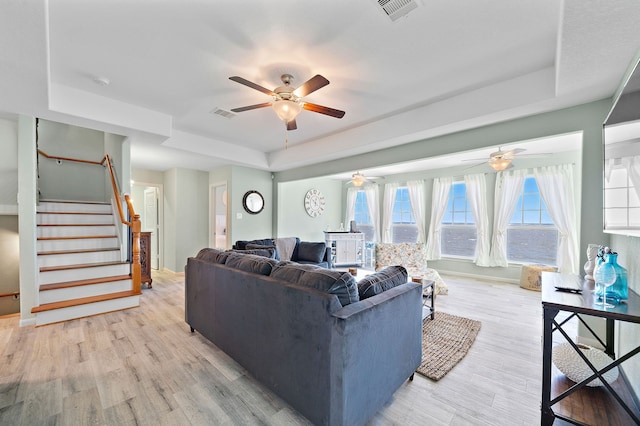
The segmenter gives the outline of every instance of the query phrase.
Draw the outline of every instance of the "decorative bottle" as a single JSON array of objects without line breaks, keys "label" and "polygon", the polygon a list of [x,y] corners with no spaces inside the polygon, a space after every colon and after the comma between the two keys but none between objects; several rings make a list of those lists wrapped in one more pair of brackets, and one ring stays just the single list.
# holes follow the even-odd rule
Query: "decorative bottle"
[{"label": "decorative bottle", "polygon": [[[607,300],[618,303],[622,300],[628,299],[628,291],[627,270],[616,262],[618,254],[612,252],[605,255],[606,262],[610,264],[614,267],[616,274],[616,281],[607,290]],[[596,282],[595,294],[600,298],[603,296],[603,287]]]}]

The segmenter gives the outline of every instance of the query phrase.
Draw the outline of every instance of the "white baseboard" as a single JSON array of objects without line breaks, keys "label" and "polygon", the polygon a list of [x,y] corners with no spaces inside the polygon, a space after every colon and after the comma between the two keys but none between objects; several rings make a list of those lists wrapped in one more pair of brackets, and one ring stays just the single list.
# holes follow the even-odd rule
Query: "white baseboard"
[{"label": "white baseboard", "polygon": [[441,269],[437,269],[438,273],[442,275],[449,275],[475,279],[481,280],[502,282],[512,284],[519,284],[521,280],[516,279],[501,277],[492,276],[475,274],[469,273],[465,273],[457,271],[450,271]]}]

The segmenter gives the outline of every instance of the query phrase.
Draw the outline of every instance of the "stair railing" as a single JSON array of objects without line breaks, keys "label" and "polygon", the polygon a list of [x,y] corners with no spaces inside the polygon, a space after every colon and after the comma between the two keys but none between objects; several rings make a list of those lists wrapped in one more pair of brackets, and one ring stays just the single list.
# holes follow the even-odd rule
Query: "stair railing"
[{"label": "stair railing", "polygon": [[[37,152],[44,157],[49,159],[99,165],[105,167],[108,171],[120,220],[122,224],[127,226],[132,234],[131,255],[130,259],[132,284],[132,291],[137,294],[141,294],[141,274],[140,251],[140,238],[141,226],[140,215],[135,213],[130,197],[127,193],[121,196],[111,158],[107,153],[101,161],[94,161],[63,157],[49,155],[38,148]],[[124,211],[121,198],[124,198],[130,221],[125,218]]]}]

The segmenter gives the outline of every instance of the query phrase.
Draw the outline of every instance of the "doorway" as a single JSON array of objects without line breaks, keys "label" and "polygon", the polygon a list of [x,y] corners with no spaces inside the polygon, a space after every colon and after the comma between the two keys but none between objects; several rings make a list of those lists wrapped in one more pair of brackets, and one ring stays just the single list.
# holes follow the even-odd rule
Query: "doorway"
[{"label": "doorway", "polygon": [[226,182],[221,182],[210,185],[210,227],[209,246],[218,249],[224,250],[227,248],[228,220],[227,186]]},{"label": "doorway", "polygon": [[141,232],[151,232],[150,251],[150,264],[152,269],[157,270],[161,269],[163,263],[161,246],[162,248],[163,222],[163,204],[162,185],[135,182],[132,187],[134,209],[140,215],[141,225]]}]

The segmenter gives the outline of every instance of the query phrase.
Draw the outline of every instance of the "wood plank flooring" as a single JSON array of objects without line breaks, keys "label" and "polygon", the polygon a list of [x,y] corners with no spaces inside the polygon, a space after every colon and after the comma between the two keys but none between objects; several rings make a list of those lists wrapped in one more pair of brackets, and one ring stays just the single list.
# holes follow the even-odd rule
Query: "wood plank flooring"
[{"label": "wood plank flooring", "polygon": [[[307,421],[284,402],[253,379],[234,361],[197,333],[192,334],[184,320],[184,276],[167,272],[153,272],[154,288],[144,290],[139,308],[40,327],[18,327],[18,317],[0,318],[0,424],[5,425],[190,425],[305,425]],[[444,378],[437,383],[416,374],[414,381],[405,383],[371,421],[370,425],[539,425],[541,377],[541,316],[540,293],[524,290],[513,284],[493,283],[446,276],[450,295],[437,297],[436,310],[480,320],[482,328],[468,355]]]}]

